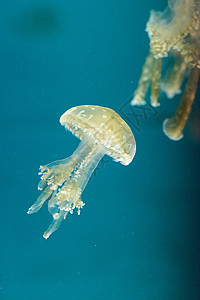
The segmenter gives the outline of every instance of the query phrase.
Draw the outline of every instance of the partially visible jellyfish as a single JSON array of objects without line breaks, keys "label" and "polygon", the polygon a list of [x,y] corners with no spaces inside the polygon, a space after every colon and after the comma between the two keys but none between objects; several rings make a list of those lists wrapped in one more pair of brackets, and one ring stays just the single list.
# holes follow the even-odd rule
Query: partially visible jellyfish
[{"label": "partially visible jellyfish", "polygon": [[110,156],[115,160],[124,165],[130,164],[136,152],[136,143],[132,131],[125,121],[115,112],[111,109],[103,107],[91,105],[85,105],[74,107],[66,111],[60,118],[60,122],[65,128],[69,130],[76,136],[82,140],[75,152],[68,158],[56,161],[40,168],[41,181],[39,182],[38,189],[43,191],[34,204],[29,209],[27,213],[30,214],[37,212],[48,198],[48,209],[53,217],[53,221],[43,236],[46,240],[59,227],[62,221],[67,216],[68,212],[72,213],[75,207],[80,215],[80,209],[85,205],[81,199],[81,195],[87,183],[102,157],[106,154]]},{"label": "partially visible jellyfish", "polygon": [[[142,71],[138,86],[131,103],[133,105],[143,105],[146,103],[145,99],[149,86],[151,86],[151,106],[159,106],[158,98],[160,93],[161,88],[169,98],[173,98],[177,94],[181,93],[181,86],[186,76],[188,76],[180,102],[174,115],[170,118],[165,120],[163,124],[163,131],[171,140],[180,140],[183,136],[182,132],[188,119],[195,96],[198,84],[200,64],[200,0],[168,0],[168,8],[163,12],[151,11],[150,18],[147,24],[146,30],[150,39],[150,51],[145,61]],[[161,83],[162,67],[162,62],[163,58],[168,56],[173,57],[174,62],[172,67],[170,67]]]}]

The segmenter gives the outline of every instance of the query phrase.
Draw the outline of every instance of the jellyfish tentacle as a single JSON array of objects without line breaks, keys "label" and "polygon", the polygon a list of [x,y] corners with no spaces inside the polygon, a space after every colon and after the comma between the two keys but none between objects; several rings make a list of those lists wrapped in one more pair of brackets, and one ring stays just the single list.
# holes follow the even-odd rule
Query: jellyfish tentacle
[{"label": "jellyfish tentacle", "polygon": [[162,59],[160,58],[153,58],[152,71],[152,77],[151,94],[151,105],[155,107],[160,106],[159,101],[158,103],[158,99],[160,92],[161,81],[162,63]]},{"label": "jellyfish tentacle", "polygon": [[80,198],[81,194],[83,191],[86,185],[94,170],[105,153],[105,150],[103,150],[103,147],[98,144],[93,144],[91,141],[92,146],[88,148],[88,153],[80,164],[78,169],[73,170],[70,177],[58,191],[54,191],[53,197],[49,200],[48,208],[53,217],[53,221],[43,236],[46,239],[55,231],[58,229],[62,221],[62,220],[66,218],[68,212],[73,213],[74,208],[77,208],[78,216],[80,213],[80,209],[85,205]]},{"label": "jellyfish tentacle", "polygon": [[[49,198],[48,207],[49,212],[52,214],[54,220],[44,234],[44,238],[48,238],[54,231],[58,229],[63,219],[66,218],[68,212],[72,213],[76,207],[79,215],[80,213],[80,209],[85,205],[80,197],[82,193],[94,170],[103,156],[106,152],[104,148],[99,144],[94,143],[87,138],[81,141],[79,147],[78,147],[81,152],[79,154],[79,159],[73,159],[73,154],[71,157],[74,164],[70,170],[69,166],[69,162],[67,158],[65,161],[67,163],[63,163],[59,166],[57,162],[51,163],[50,170],[48,165],[40,168],[41,170],[42,180],[47,180],[47,186],[32,207],[28,210],[28,214],[36,212],[40,209],[45,201]],[[47,174],[46,178],[43,177]]]},{"label": "jellyfish tentacle", "polygon": [[54,162],[50,163],[45,166],[40,166],[40,170],[39,175],[41,175],[41,181],[39,182],[38,189],[42,189],[47,185],[49,185],[52,190],[57,190],[58,186],[62,186],[65,181],[69,178],[74,169],[76,169],[81,162],[81,159],[87,151],[88,145],[87,140],[81,142],[78,147],[73,154],[69,157],[62,160],[58,160]]},{"label": "jellyfish tentacle", "polygon": [[162,92],[163,90],[166,94],[168,98],[173,98],[176,94],[180,94],[181,92],[181,86],[185,76],[185,72],[186,72],[188,66],[187,65],[182,57],[178,55],[175,56],[175,61],[172,67],[164,79],[162,85]]},{"label": "jellyfish tentacle", "polygon": [[40,169],[39,175],[41,175],[41,180],[38,185],[38,189],[40,190],[44,188],[47,184],[53,190],[57,189],[57,187],[63,184],[67,177],[71,172],[72,164],[69,160],[69,158],[58,161],[56,161],[45,166],[41,166]]},{"label": "jellyfish tentacle", "polygon": [[59,228],[61,223],[64,218],[65,214],[65,211],[61,211],[55,220],[54,218],[52,222],[46,231],[44,232],[43,237],[46,239],[55,231]]},{"label": "jellyfish tentacle", "polygon": [[139,80],[138,87],[134,94],[134,96],[131,102],[132,105],[142,105],[146,104],[146,102],[145,98],[149,87],[151,82],[152,71],[153,57],[152,53],[150,51],[146,58],[145,62],[143,66],[141,75]]},{"label": "jellyfish tentacle", "polygon": [[182,96],[179,104],[175,113],[170,119],[166,119],[163,124],[163,130],[166,135],[171,139],[174,140],[178,140],[182,138],[183,137],[183,133],[182,132],[185,126],[187,120],[189,116],[194,99],[197,88],[200,70],[197,68],[195,68],[191,70],[191,71],[188,79]]},{"label": "jellyfish tentacle", "polygon": [[49,186],[46,187],[46,188],[38,198],[34,204],[30,207],[27,213],[29,214],[36,213],[41,208],[44,203],[51,195],[53,191],[51,190]]}]

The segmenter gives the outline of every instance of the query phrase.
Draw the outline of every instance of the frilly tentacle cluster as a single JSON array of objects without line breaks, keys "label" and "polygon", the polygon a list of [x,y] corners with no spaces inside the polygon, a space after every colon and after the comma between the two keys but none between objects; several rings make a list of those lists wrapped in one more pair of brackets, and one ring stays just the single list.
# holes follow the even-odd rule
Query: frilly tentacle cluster
[{"label": "frilly tentacle cluster", "polygon": [[77,170],[78,162],[76,166],[72,166],[72,162],[64,160],[62,161],[51,163],[45,166],[40,166],[40,170],[39,175],[41,176],[41,180],[38,185],[38,190],[43,190],[42,194],[38,197],[37,201],[29,208],[28,212],[29,214],[37,212],[41,208],[45,201],[49,199],[48,204],[48,209],[53,217],[53,221],[43,236],[47,239],[60,225],[63,219],[65,219],[69,211],[72,215],[74,209],[77,208],[78,215],[80,213],[80,209],[85,205],[81,199],[81,190],[79,182],[79,176]]},{"label": "frilly tentacle cluster", "polygon": [[[48,207],[50,212],[53,216],[54,220],[58,215],[58,211],[65,211],[67,216],[67,212],[73,213],[73,209],[76,208],[78,209],[78,214],[80,214],[80,209],[85,205],[81,199],[80,201],[81,190],[77,186],[77,181],[73,180],[69,181],[70,178],[73,172],[73,169],[69,169],[69,165],[66,169],[66,164],[61,165],[52,167],[48,167],[48,165],[44,166],[40,166],[40,170],[39,175],[41,175],[41,181],[39,182],[38,189],[41,189],[41,185],[47,186],[43,193],[44,193],[46,189],[52,192],[52,196],[48,203]],[[66,199],[72,199],[67,201]]]}]

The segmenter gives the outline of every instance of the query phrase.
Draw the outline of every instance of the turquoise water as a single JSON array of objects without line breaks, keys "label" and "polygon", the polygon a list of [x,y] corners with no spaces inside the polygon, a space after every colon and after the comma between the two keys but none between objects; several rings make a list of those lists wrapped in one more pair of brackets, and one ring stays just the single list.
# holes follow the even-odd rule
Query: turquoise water
[{"label": "turquoise water", "polygon": [[[0,185],[1,189],[0,234],[1,238],[0,257],[0,300],[25,300],[29,299],[48,300],[56,299],[83,300],[133,300],[200,300],[199,283],[199,269],[200,263],[199,250],[199,222],[200,200],[199,183],[200,174],[199,163],[200,135],[199,124],[200,106],[198,102],[200,91],[198,91],[192,114],[185,130],[185,138],[178,142],[171,142],[161,131],[162,121],[171,115],[178,103],[179,96],[170,101],[162,94],[160,98],[161,106],[155,109],[150,109],[145,113],[139,107],[137,111],[131,109],[129,102],[136,88],[142,65],[148,50],[148,38],[144,30],[151,9],[161,10],[167,5],[165,0],[118,1],[114,0],[91,1],[39,1],[5,1],[0,5],[1,67],[1,139],[0,143],[1,157]],[[113,161],[105,156],[89,182],[82,196],[85,205],[79,217],[76,213],[68,216],[59,229],[47,241],[41,236],[52,220],[46,205],[35,215],[26,215],[27,211],[40,194],[37,190],[39,166],[71,155],[78,145],[78,139],[59,124],[59,117],[70,107],[84,104],[92,104],[110,107],[120,114],[133,130],[137,145],[137,153],[132,163],[126,167]]]}]

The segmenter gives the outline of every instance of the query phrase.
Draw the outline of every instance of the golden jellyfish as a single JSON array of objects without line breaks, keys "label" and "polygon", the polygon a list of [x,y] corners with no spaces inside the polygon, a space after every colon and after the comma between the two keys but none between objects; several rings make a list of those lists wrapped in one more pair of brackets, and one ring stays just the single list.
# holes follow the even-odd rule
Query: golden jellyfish
[{"label": "golden jellyfish", "polygon": [[81,105],[68,110],[60,117],[60,122],[66,129],[71,131],[76,137],[80,138],[81,142],[75,152],[68,158],[56,161],[40,167],[41,182],[39,182],[38,189],[43,191],[34,204],[29,209],[27,213],[30,214],[37,212],[48,198],[48,209],[53,217],[53,221],[43,236],[46,240],[59,227],[62,221],[67,216],[68,212],[73,213],[74,208],[77,208],[78,214],[80,214],[80,209],[85,205],[81,199],[81,195],[85,187],[93,172],[104,155],[107,154],[116,161],[124,165],[130,164],[136,152],[136,143],[132,132],[130,128],[127,124],[116,112],[111,109],[104,107],[92,105]]},{"label": "golden jellyfish", "polygon": [[[150,18],[147,24],[146,30],[150,39],[150,52],[146,58],[138,85],[131,103],[133,105],[142,105],[146,104],[145,97],[150,85],[151,87],[151,106],[159,106],[158,98],[160,93],[161,88],[169,98],[173,98],[177,94],[181,93],[181,86],[185,78],[188,77],[179,104],[175,113],[171,118],[165,120],[163,124],[163,131],[171,140],[180,140],[183,136],[183,130],[188,119],[195,96],[198,84],[200,64],[200,0],[168,0],[168,8],[163,12],[151,11]],[[174,62],[171,68],[168,69],[162,81],[161,79],[163,58],[171,56]]]}]

